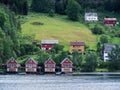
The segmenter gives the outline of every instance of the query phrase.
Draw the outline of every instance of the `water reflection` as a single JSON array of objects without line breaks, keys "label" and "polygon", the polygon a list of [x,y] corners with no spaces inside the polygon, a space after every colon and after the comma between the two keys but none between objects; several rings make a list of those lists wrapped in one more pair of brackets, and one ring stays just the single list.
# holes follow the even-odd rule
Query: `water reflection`
[{"label": "water reflection", "polygon": [[94,75],[94,76],[89,75],[85,76],[84,75],[80,76],[69,76],[63,75],[59,76],[53,75],[0,75],[0,90],[120,90],[120,77],[119,75],[115,76],[117,75],[104,75],[98,76]]}]

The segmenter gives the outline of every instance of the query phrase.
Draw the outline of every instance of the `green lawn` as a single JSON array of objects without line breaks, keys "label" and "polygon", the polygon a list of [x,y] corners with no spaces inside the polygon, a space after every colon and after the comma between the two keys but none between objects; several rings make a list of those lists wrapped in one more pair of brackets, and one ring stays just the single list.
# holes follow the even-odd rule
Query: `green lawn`
[{"label": "green lawn", "polygon": [[[56,39],[60,41],[60,45],[61,44],[65,46],[65,50],[66,50],[70,49],[68,48],[70,40],[71,41],[79,41],[84,42],[89,46],[90,46],[91,49],[95,49],[96,41],[97,41],[97,37],[91,33],[91,31],[83,24],[79,22],[75,22],[68,20],[66,16],[57,15],[54,17],[49,17],[49,16],[45,14],[41,14],[31,13],[29,15],[24,17],[26,20],[26,22],[22,24],[22,34],[25,35],[35,35],[35,40],[41,41],[39,40],[44,39]],[[42,25],[36,25],[30,24],[34,22],[39,22],[44,24]]]}]

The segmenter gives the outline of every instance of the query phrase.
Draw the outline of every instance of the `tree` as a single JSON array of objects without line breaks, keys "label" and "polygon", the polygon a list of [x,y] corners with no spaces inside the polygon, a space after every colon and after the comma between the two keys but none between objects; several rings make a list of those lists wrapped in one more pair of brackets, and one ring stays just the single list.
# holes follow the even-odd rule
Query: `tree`
[{"label": "tree", "polygon": [[66,51],[62,51],[58,53],[53,53],[52,57],[54,61],[55,61],[57,66],[60,66],[60,64],[64,58],[68,57],[68,52]]},{"label": "tree", "polygon": [[110,0],[106,0],[103,6],[104,6],[104,9],[108,11],[113,11],[113,4]]},{"label": "tree", "polygon": [[88,52],[90,53],[86,53],[85,58],[85,62],[83,66],[83,71],[85,71],[90,72],[95,71],[95,70],[97,66],[97,54],[94,52]]},{"label": "tree", "polygon": [[56,1],[55,5],[55,9],[56,13],[63,14],[65,14],[65,4],[64,3],[66,2]]},{"label": "tree", "polygon": [[23,7],[24,11],[23,9],[23,14],[26,15],[28,14],[28,3],[29,2],[25,1],[23,3]]},{"label": "tree", "polygon": [[0,22],[2,25],[0,27],[0,56],[2,61],[3,59],[2,63],[5,64],[8,59],[13,56],[14,57],[15,57],[19,56],[20,48],[19,38],[20,32],[20,25],[18,20],[17,20],[15,15],[13,14],[15,13],[11,13],[11,11],[7,8],[3,6],[0,6],[0,13],[1,19],[0,17]]},{"label": "tree", "polygon": [[113,3],[113,8],[115,12],[120,13],[120,0],[114,0]]},{"label": "tree", "polygon": [[10,7],[8,8],[12,10],[17,14],[22,14],[27,15],[28,11],[28,1],[26,0],[4,0],[0,1],[0,3],[1,3]]},{"label": "tree", "polygon": [[93,34],[98,34],[99,35],[104,33],[101,27],[98,27],[96,24],[92,30]]},{"label": "tree", "polygon": [[14,48],[10,48],[13,46],[13,43],[10,37],[8,36],[4,38],[3,45],[3,56],[5,56],[1,59],[3,59],[3,63],[7,63],[6,62],[9,58],[13,56],[13,54],[12,49]]},{"label": "tree", "polygon": [[81,55],[78,51],[74,51],[72,54],[72,60],[75,66],[80,67],[82,65],[82,61],[83,57],[82,59],[82,53]]},{"label": "tree", "polygon": [[16,15],[18,12],[17,13],[18,9],[14,3],[13,6],[12,5],[11,10],[15,12]]},{"label": "tree", "polygon": [[109,42],[108,37],[105,35],[101,35],[100,40],[101,45],[102,44],[107,43]]},{"label": "tree", "polygon": [[55,13],[53,9],[52,8],[49,12],[49,16],[53,17]]},{"label": "tree", "polygon": [[66,12],[68,16],[71,20],[75,20],[75,21],[79,20],[79,19],[80,5],[74,0],[69,0],[68,3],[66,10]]},{"label": "tree", "polygon": [[33,0],[31,5],[31,9],[36,12],[48,13],[52,8],[54,10],[55,5],[53,4],[52,0]]},{"label": "tree", "polygon": [[49,59],[47,58],[50,58],[50,54],[45,51],[40,51],[39,55],[38,53],[38,58],[39,60],[38,61],[39,65],[43,66],[45,61]]},{"label": "tree", "polygon": [[52,49],[53,52],[58,53],[61,51],[63,51],[64,46],[63,45],[55,44]]},{"label": "tree", "polygon": [[112,50],[108,55],[109,59],[108,63],[108,67],[109,71],[111,71],[120,70],[120,46],[118,45],[116,45],[116,47],[112,49]]},{"label": "tree", "polygon": [[0,12],[0,26],[2,29],[6,20],[6,15],[2,12]]},{"label": "tree", "polygon": [[116,47],[112,49],[112,50],[109,54],[109,60],[112,61],[120,61],[120,46],[116,45]]}]

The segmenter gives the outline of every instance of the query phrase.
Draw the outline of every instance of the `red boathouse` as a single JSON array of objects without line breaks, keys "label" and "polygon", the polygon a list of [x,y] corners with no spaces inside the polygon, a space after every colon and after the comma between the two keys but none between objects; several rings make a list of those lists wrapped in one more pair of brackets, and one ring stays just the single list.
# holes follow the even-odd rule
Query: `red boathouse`
[{"label": "red boathouse", "polygon": [[30,59],[26,61],[25,66],[25,68],[26,72],[31,73],[37,72],[37,62],[32,58],[30,58]]},{"label": "red boathouse", "polygon": [[19,65],[16,60],[12,57],[11,57],[9,61],[7,63],[7,72],[18,72],[18,69]]},{"label": "red boathouse", "polygon": [[47,61],[46,60],[44,64],[45,72],[55,72],[55,68],[56,64],[50,57]]},{"label": "red boathouse", "polygon": [[67,58],[65,58],[61,63],[61,72],[72,72],[73,64],[71,60]]}]

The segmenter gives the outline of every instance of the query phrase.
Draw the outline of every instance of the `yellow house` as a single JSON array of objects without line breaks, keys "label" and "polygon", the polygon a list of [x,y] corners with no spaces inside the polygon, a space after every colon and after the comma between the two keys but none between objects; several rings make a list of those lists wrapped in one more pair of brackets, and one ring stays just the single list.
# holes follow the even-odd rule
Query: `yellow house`
[{"label": "yellow house", "polygon": [[84,42],[80,42],[74,41],[76,42],[70,42],[70,53],[71,53],[75,51],[79,51],[77,52],[84,53],[85,51],[85,43]]}]

